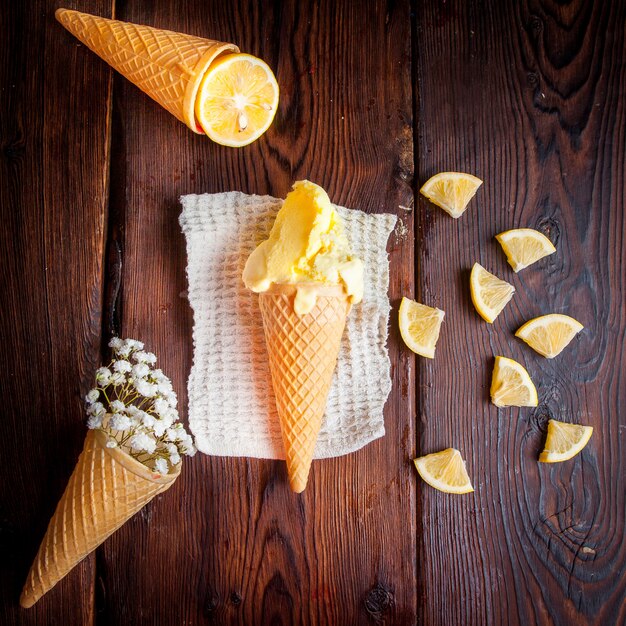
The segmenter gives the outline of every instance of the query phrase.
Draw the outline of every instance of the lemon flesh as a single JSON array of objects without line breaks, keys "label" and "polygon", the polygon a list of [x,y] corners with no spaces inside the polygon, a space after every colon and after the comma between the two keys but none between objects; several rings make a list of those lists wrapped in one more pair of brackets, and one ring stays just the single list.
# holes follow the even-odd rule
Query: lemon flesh
[{"label": "lemon flesh", "polygon": [[508,262],[516,273],[543,258],[557,251],[550,240],[543,234],[533,229],[523,228],[521,229],[512,229],[496,235],[496,238],[501,245],[507,257]]},{"label": "lemon flesh", "polygon": [[459,218],[465,211],[470,201],[484,181],[470,174],[458,172],[442,172],[431,177],[420,189],[420,193],[445,211],[454,218]]},{"label": "lemon flesh", "polygon": [[434,358],[436,344],[439,337],[441,325],[445,314],[442,310],[423,305],[403,296],[399,311],[399,325],[401,335],[406,345],[414,352],[427,358]]},{"label": "lemon flesh", "polygon": [[547,358],[554,358],[561,352],[584,327],[581,323],[569,316],[561,314],[549,314],[531,319],[518,329],[515,336],[521,339],[537,352]]},{"label": "lemon flesh", "polygon": [[519,406],[529,406],[534,407],[538,405],[538,397],[536,389],[526,369],[520,364],[512,359],[496,355],[490,392],[492,403],[498,407]]},{"label": "lemon flesh", "polygon": [[493,322],[511,299],[516,289],[507,282],[492,274],[479,264],[475,263],[471,270],[470,281],[471,298],[476,310],[483,319],[489,323]]},{"label": "lemon flesh", "polygon": [[421,457],[414,460],[415,465],[419,474],[423,480],[436,489],[443,492],[460,494],[474,491],[463,459],[459,451],[453,448],[448,449]]},{"label": "lemon flesh", "polygon": [[552,463],[564,461],[570,459],[579,453],[587,444],[593,432],[593,428],[589,426],[570,424],[551,419],[548,421],[548,428],[546,441],[544,449],[540,454],[539,461],[545,463]]},{"label": "lemon flesh", "polygon": [[259,138],[270,126],[278,108],[279,90],[274,74],[264,61],[248,54],[230,54],[219,58],[208,70],[201,83],[195,107],[197,120],[204,131],[212,140],[224,146],[239,147],[247,145]]}]

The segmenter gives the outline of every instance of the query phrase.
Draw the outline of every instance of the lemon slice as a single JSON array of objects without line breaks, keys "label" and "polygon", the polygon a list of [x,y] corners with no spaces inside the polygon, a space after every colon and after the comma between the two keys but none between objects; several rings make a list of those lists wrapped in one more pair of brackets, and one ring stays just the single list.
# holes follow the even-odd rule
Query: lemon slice
[{"label": "lemon slice", "polygon": [[536,389],[526,369],[520,364],[512,359],[496,355],[490,393],[493,404],[499,407],[516,406],[537,406],[538,398]]},{"label": "lemon slice", "polygon": [[445,314],[442,310],[423,305],[403,296],[399,310],[399,325],[402,338],[407,346],[415,353],[428,358],[434,358],[436,344],[439,337],[441,324]]},{"label": "lemon slice", "polygon": [[553,358],[561,352],[584,327],[581,323],[571,317],[561,314],[549,314],[532,319],[519,328],[515,334],[537,352],[547,358]]},{"label": "lemon slice", "polygon": [[420,189],[420,193],[445,211],[454,218],[459,218],[465,211],[469,202],[483,182],[482,180],[470,174],[458,172],[442,172],[431,177]]},{"label": "lemon slice", "polygon": [[593,433],[593,428],[589,426],[570,424],[550,419],[548,423],[547,437],[544,449],[540,454],[539,461],[546,463],[552,463],[564,461],[570,459],[576,455],[585,447]]},{"label": "lemon slice", "polygon": [[417,458],[414,462],[418,472],[422,479],[437,490],[447,493],[455,493],[459,494],[473,492],[474,490],[467,472],[465,463],[459,451],[452,447],[442,451]]},{"label": "lemon slice", "polygon": [[201,82],[195,107],[196,117],[204,132],[215,142],[225,146],[240,147],[251,143],[261,136],[268,128],[272,122],[278,106],[279,88],[273,73],[265,62],[249,54],[230,54],[219,58],[211,66]]},{"label": "lemon slice", "polygon": [[489,323],[493,322],[513,296],[515,288],[507,282],[496,277],[479,264],[475,263],[471,270],[470,283],[471,297],[475,308],[481,317]]},{"label": "lemon slice", "polygon": [[501,245],[507,257],[508,262],[516,273],[548,255],[555,253],[556,249],[550,240],[543,234],[535,230],[526,228],[509,230],[496,235],[496,238]]}]

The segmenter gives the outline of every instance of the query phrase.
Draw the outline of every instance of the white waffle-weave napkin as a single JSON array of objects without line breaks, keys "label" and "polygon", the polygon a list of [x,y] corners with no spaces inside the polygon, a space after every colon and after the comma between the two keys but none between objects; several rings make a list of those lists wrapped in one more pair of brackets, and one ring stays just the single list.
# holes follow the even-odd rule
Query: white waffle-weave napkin
[{"label": "white waffle-weave napkin", "polygon": [[[241,276],[246,260],[255,247],[268,235],[282,200],[267,196],[248,195],[240,192],[182,196],[180,223],[187,240],[189,298],[194,314],[193,340],[194,360],[188,383],[189,425],[200,451],[213,455],[284,459],[279,422],[275,407],[257,295],[245,289]],[[390,306],[388,296],[389,266],[386,248],[388,238],[395,225],[396,217],[388,214],[369,215],[360,211],[337,207],[354,253],[364,260],[364,300],[349,313],[325,416],[315,451],[315,458],[339,456],[356,450],[384,434],[383,408],[391,388],[390,363],[386,346]]]}]

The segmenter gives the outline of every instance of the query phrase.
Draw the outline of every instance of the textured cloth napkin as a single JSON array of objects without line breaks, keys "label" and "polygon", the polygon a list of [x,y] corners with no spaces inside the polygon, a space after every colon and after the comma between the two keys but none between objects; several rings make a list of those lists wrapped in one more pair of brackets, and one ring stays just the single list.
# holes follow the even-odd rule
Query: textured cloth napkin
[{"label": "textured cloth napkin", "polygon": [[[248,195],[240,192],[183,196],[180,223],[186,237],[188,260],[188,297],[194,313],[193,341],[194,351],[193,364],[188,382],[189,424],[199,450],[207,454],[282,459],[284,455],[278,415],[276,411],[257,295],[246,289],[241,278],[247,257],[261,241],[267,238],[282,200],[267,196]],[[390,305],[388,297],[389,265],[385,246],[397,219],[392,214],[371,215],[337,206],[354,253],[364,261],[364,300],[353,307],[348,317],[325,415],[315,450],[315,458],[339,456],[356,450],[384,434],[383,408],[391,388],[390,363],[386,346]]]}]

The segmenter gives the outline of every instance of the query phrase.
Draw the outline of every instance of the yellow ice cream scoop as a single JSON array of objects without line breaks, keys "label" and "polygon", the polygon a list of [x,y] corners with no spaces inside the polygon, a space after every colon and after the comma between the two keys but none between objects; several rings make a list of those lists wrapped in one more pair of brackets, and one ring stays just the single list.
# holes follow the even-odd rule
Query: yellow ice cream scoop
[{"label": "yellow ice cream scoop", "polygon": [[353,256],[340,218],[323,188],[307,180],[295,182],[292,190],[287,196],[278,214],[268,239],[260,244],[248,258],[243,274],[245,286],[255,292],[264,292],[274,285],[288,284],[296,286],[294,309],[298,315],[304,315],[312,310],[316,302],[316,291],[319,286],[338,285],[342,286],[351,303],[361,302],[363,295],[363,265],[361,260]]}]

